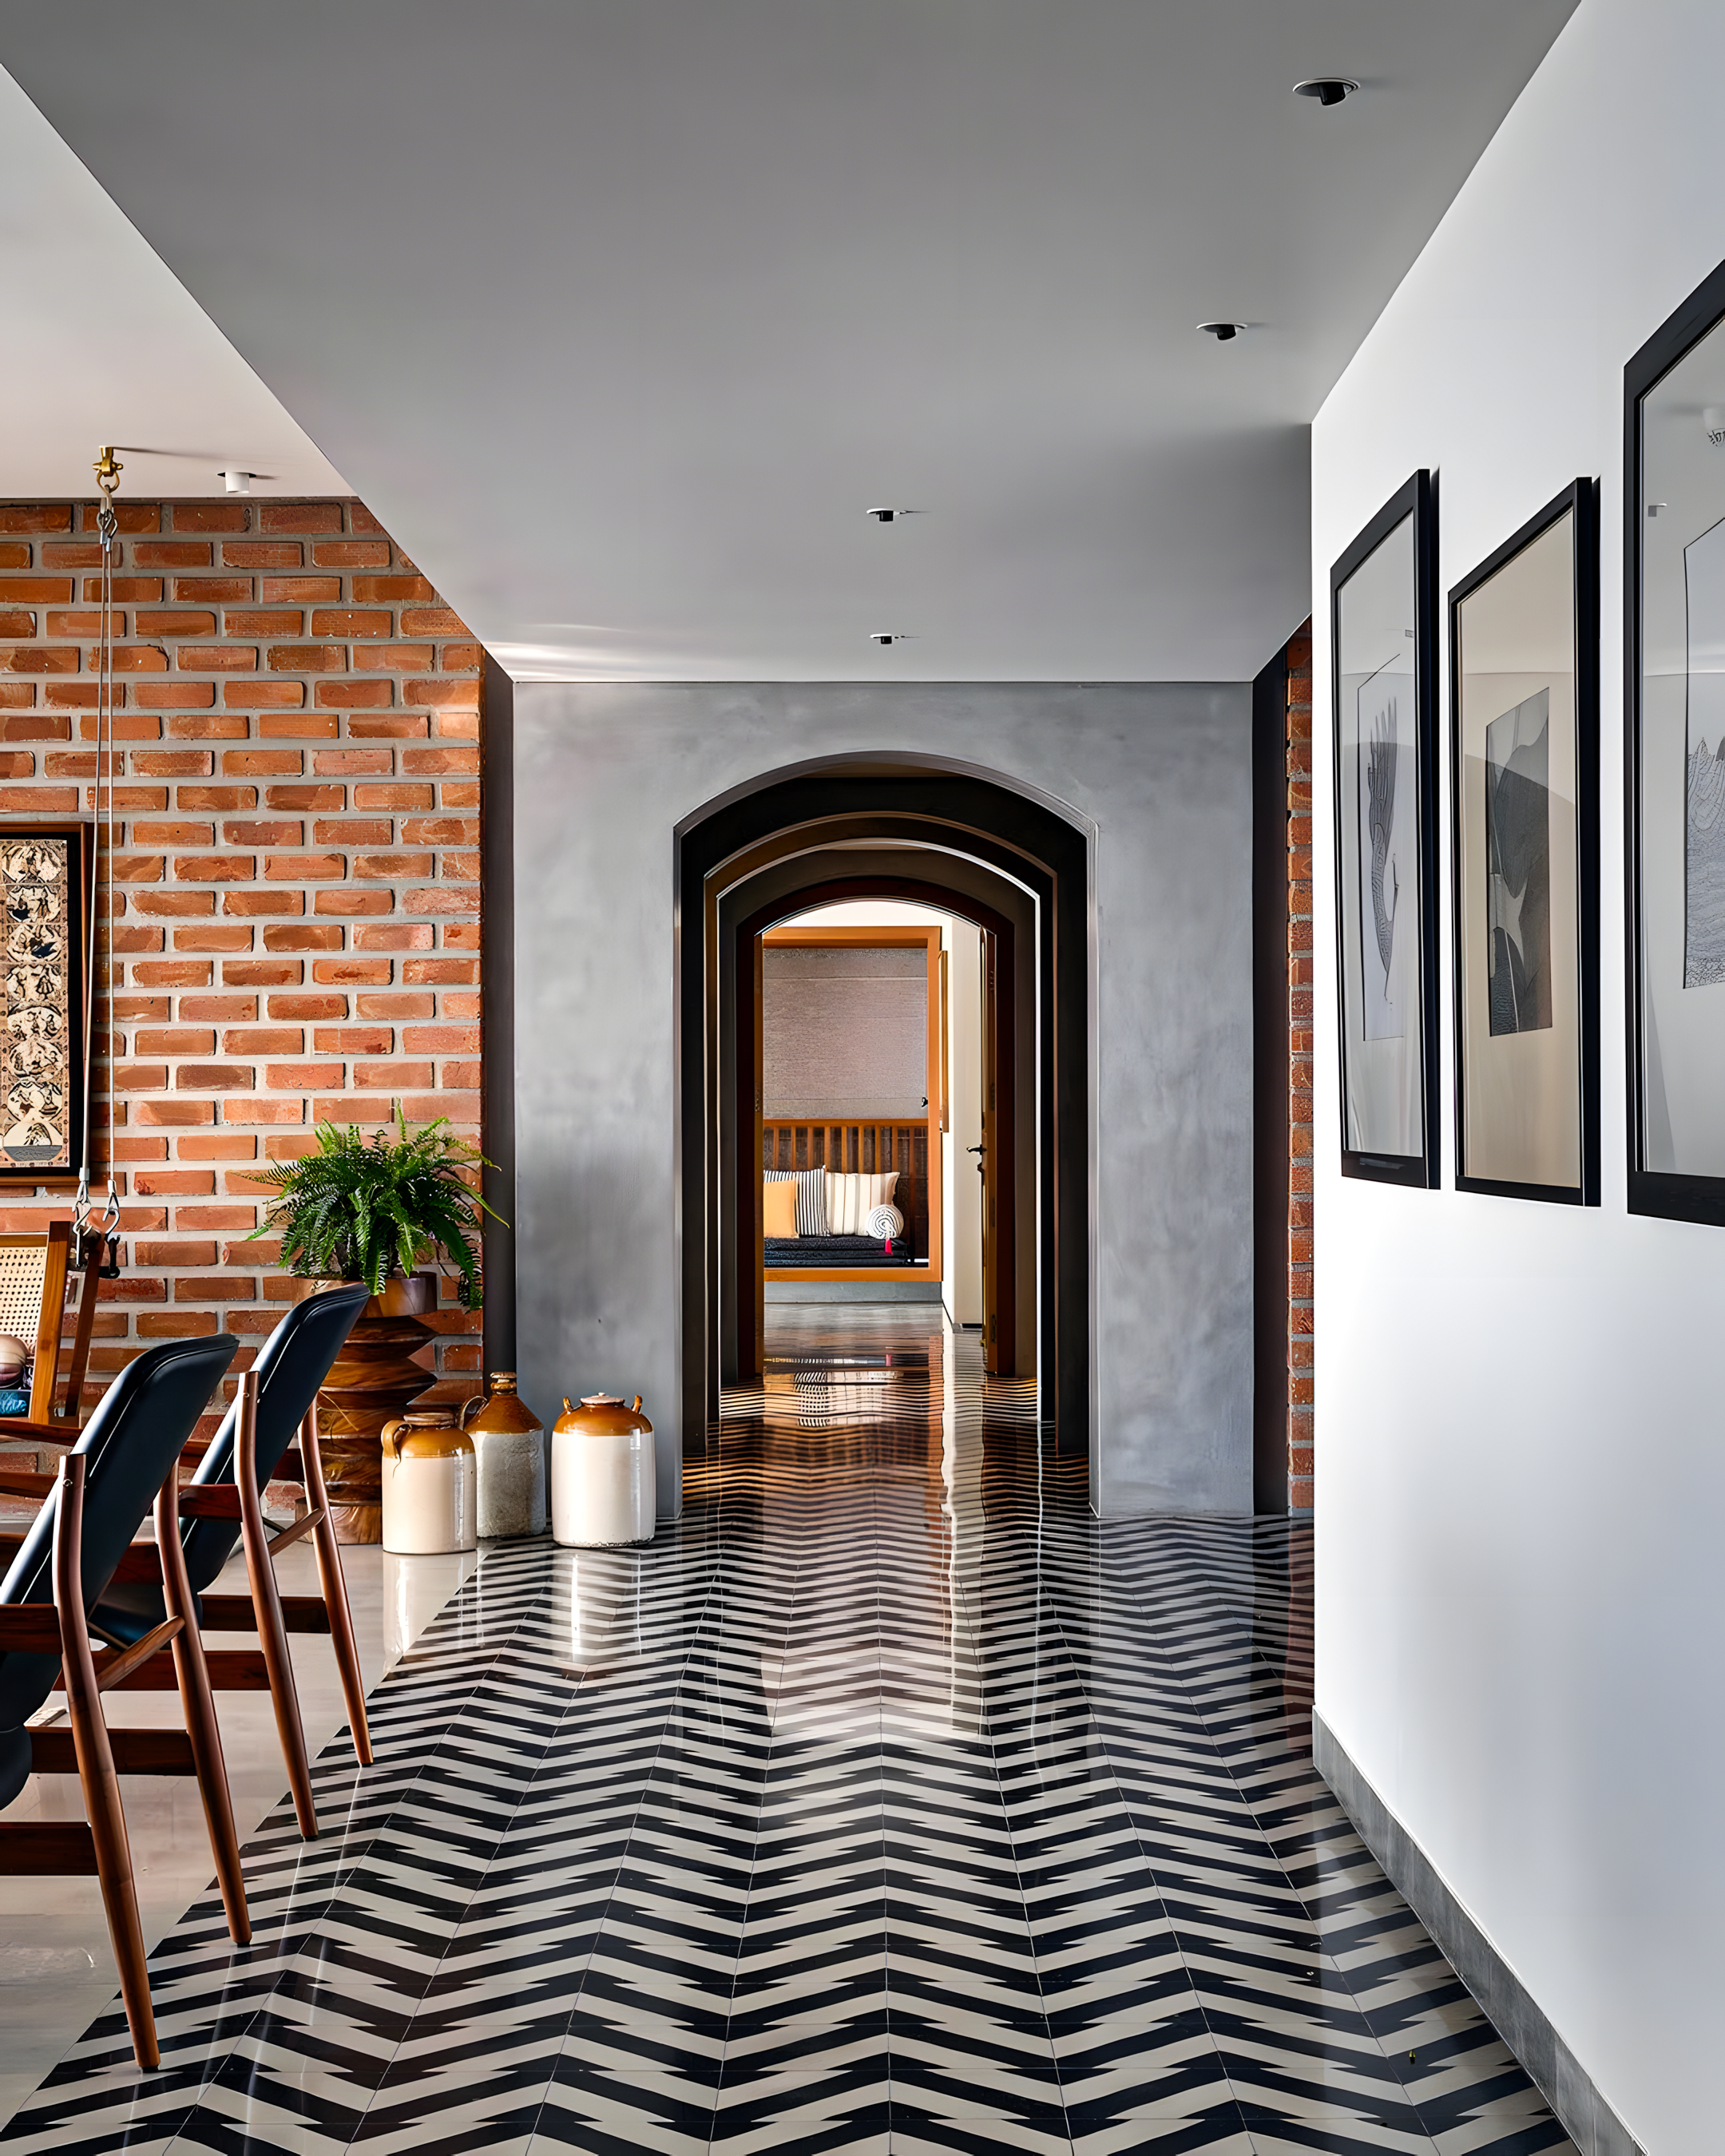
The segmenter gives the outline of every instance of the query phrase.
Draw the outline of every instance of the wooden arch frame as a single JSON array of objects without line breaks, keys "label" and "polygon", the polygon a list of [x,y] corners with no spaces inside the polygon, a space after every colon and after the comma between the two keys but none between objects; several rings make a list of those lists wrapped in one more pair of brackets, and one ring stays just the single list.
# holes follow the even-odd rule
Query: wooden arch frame
[{"label": "wooden arch frame", "polygon": [[673,842],[676,937],[676,1106],[680,1359],[685,1436],[706,1430],[718,1405],[719,899],[752,874],[831,843],[873,842],[921,848],[922,864],[945,855],[988,870],[1033,894],[1037,902],[1038,1087],[1046,1125],[1051,1188],[1042,1229],[1048,1252],[1040,1293],[1039,1362],[1059,1451],[1076,1455],[1093,1445],[1093,1173],[1091,1101],[1094,1017],[1091,834],[1068,813],[986,775],[877,757],[832,761],[771,775],[702,808],[678,826]]},{"label": "wooden arch frame", "polygon": [[[748,1100],[754,1075],[754,1030],[748,1006],[756,983],[747,957],[756,940],[778,922],[816,906],[858,899],[888,898],[950,911],[994,937],[1003,952],[1009,1036],[1016,1032],[1017,925],[1010,916],[937,875],[926,878],[870,874],[836,877],[816,869],[818,880],[788,886],[735,924],[732,932],[735,1010],[732,1013],[736,1069],[732,1099],[737,1119],[737,1146],[727,1156],[721,1147],[720,1216],[732,1222],[736,1250],[732,1265],[734,1327],[726,1323],[722,1293],[711,1321],[720,1328],[720,1364],[752,1364],[752,1351],[759,1348],[762,1312],[759,1300],[742,1294],[742,1281],[755,1278],[762,1229],[758,1178],[742,1172],[753,1132],[752,1103]],[[1004,1293],[1009,1307],[1016,1305],[1019,1259],[1014,1206],[1015,1151],[1005,1156],[1008,1219],[1012,1223]],[[1016,1055],[1004,1060],[1005,1119],[1016,1135]],[[830,865],[830,853],[810,858]]]}]

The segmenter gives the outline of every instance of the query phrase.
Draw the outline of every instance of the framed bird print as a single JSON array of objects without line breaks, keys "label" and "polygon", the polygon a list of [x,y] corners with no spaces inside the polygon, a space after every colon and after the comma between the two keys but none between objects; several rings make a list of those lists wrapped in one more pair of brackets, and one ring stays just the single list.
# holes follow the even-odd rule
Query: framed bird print
[{"label": "framed bird print", "polygon": [[1457,1188],[1509,1197],[1589,1205],[1599,1201],[1598,1041],[1598,542],[1594,483],[1579,479],[1481,563],[1450,595]]},{"label": "framed bird print", "polygon": [[1430,473],[1420,470],[1384,506],[1334,565],[1331,583],[1343,1165],[1343,1174],[1425,1188],[1438,1183],[1435,768],[1436,601],[1435,491]]},{"label": "framed bird print", "polygon": [[3,901],[6,937],[3,1029],[6,1091],[0,1115],[0,1183],[14,1188],[74,1178],[83,1165],[85,993],[88,983],[91,826],[77,822],[32,823],[0,819],[0,901]]}]

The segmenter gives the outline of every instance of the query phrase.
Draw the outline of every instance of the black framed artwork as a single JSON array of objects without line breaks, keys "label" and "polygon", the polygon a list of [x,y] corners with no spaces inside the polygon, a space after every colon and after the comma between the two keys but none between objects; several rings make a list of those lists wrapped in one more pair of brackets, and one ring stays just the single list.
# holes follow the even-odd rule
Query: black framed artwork
[{"label": "black framed artwork", "polygon": [[6,1090],[0,1123],[0,1183],[13,1187],[76,1177],[84,1160],[84,1018],[88,973],[91,826],[72,821],[0,821],[0,903],[3,903],[6,936],[3,1032]]},{"label": "black framed artwork", "polygon": [[1628,1206],[1635,1213],[1725,1225],[1725,1120],[1719,1081],[1725,1070],[1725,265],[1720,266],[1668,320],[1625,367],[1625,679],[1630,1067]]},{"label": "black framed artwork", "polygon": [[1435,727],[1437,607],[1435,487],[1430,472],[1417,471],[1356,537],[1332,568],[1331,603],[1343,1173],[1417,1188],[1435,1187],[1439,1174],[1435,921]]},{"label": "black framed artwork", "polygon": [[1598,1019],[1598,539],[1596,487],[1583,478],[1545,506],[1450,594],[1457,1188],[1514,1198],[1589,1205],[1599,1201]]}]

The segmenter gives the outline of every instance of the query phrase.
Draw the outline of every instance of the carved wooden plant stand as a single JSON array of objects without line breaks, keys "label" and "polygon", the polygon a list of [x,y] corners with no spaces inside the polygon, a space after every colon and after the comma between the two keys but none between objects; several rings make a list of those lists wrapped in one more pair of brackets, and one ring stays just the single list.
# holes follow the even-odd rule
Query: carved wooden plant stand
[{"label": "carved wooden plant stand", "polygon": [[382,1537],[381,1486],[381,1432],[435,1382],[434,1375],[413,1359],[437,1337],[434,1330],[422,1320],[436,1306],[436,1276],[416,1275],[388,1281],[382,1294],[369,1300],[318,1395],[322,1460],[337,1540],[344,1543],[380,1543]]}]

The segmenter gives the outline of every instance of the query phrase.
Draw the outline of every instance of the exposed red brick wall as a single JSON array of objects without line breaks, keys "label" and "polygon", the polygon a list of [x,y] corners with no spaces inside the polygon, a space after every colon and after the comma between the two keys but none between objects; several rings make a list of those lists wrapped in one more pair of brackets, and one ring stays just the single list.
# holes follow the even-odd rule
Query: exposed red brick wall
[{"label": "exposed red brick wall", "polygon": [[[444,1115],[476,1142],[480,1122],[480,645],[361,504],[339,501],[137,502],[121,497],[116,584],[116,833],[111,1029],[99,1024],[92,1142],[99,1167],[111,1138],[126,1243],[124,1276],[105,1286],[91,1371],[100,1381],[158,1337],[231,1330],[256,1342],[273,1327],[292,1287],[272,1266],[274,1244],[244,1240],[259,1215],[254,1165],[309,1151],[316,1120],[380,1125],[398,1097],[412,1122]],[[0,504],[0,818],[78,814],[95,808],[98,546],[93,504]],[[476,1370],[478,1320],[448,1306],[438,1317],[439,1375]],[[70,1209],[66,1190],[0,1193],[8,1229],[34,1227]]]},{"label": "exposed red brick wall", "polygon": [[1312,715],[1311,624],[1309,620],[1287,647],[1287,731],[1290,1194],[1288,1229],[1289,1383],[1288,1453],[1289,1508],[1310,1510],[1313,1501],[1313,1379],[1312,880]]}]

